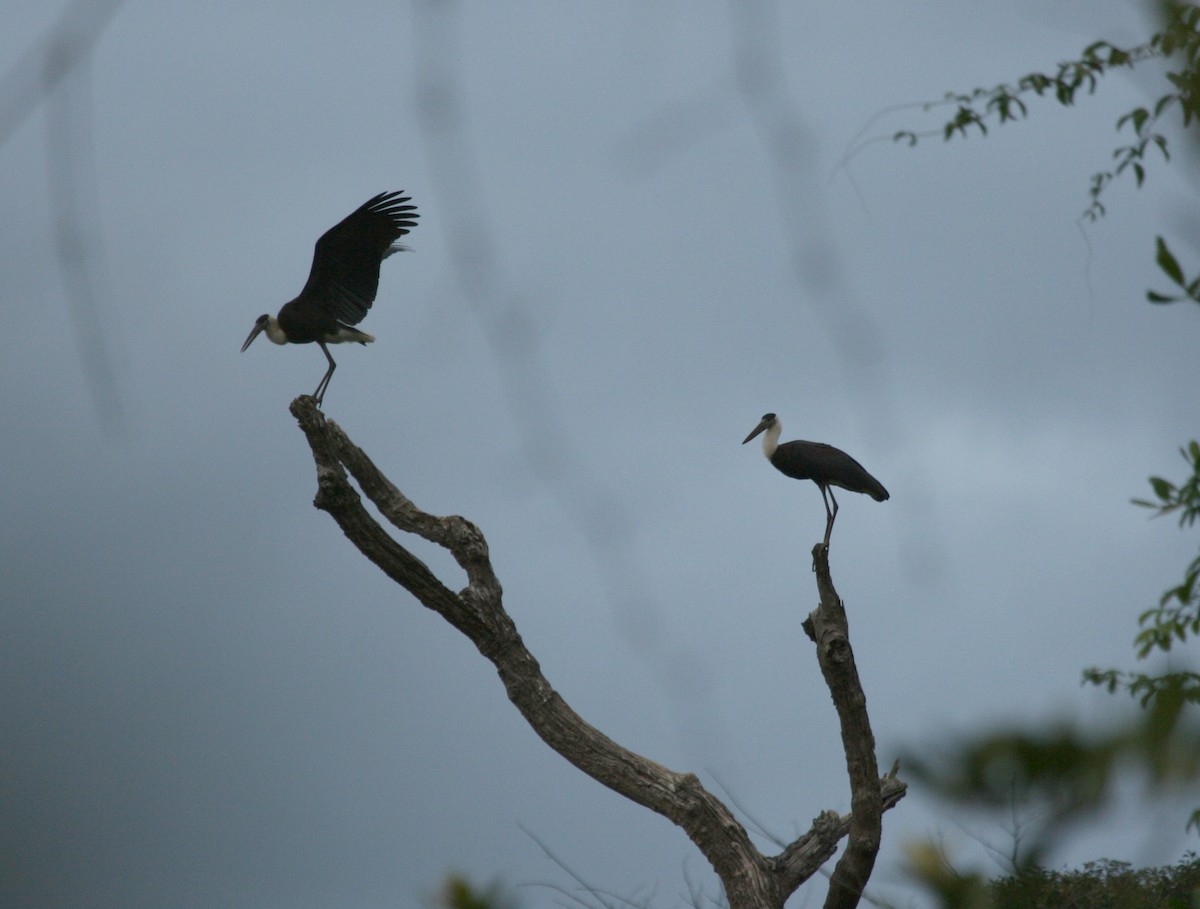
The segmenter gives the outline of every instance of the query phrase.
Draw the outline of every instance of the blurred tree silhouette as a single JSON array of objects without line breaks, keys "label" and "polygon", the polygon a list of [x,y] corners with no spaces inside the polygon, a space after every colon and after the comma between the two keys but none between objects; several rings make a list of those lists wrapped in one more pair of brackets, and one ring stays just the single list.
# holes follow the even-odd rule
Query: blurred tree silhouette
[{"label": "blurred tree silhouette", "polygon": [[1200,883],[1200,857],[1190,851],[1176,865],[1135,870],[1129,863],[1106,860],[1085,863],[1080,870],[1054,871],[1033,867],[988,881],[976,877],[958,875],[935,854],[926,855],[925,881],[943,905],[981,909],[1192,909]]},{"label": "blurred tree silhouette", "polygon": [[1194,905],[1192,897],[1200,886],[1200,857],[1189,852],[1175,865],[1156,868],[1136,869],[1124,862],[1108,861],[1088,862],[1079,870],[1061,872],[1038,869],[997,879],[991,884],[990,893],[995,909],[1063,909],[1067,907],[1086,907],[1090,909],[1186,909]]}]

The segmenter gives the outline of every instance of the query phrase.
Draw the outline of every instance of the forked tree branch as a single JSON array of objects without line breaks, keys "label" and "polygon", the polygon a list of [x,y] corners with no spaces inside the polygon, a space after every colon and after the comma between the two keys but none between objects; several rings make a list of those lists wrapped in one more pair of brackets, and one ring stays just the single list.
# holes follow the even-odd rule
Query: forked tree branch
[{"label": "forked tree branch", "polygon": [[[386,478],[336,424],[326,419],[310,396],[295,398],[290,408],[307,438],[316,464],[318,488],[314,506],[329,513],[352,543],[391,578],[465,634],[495,666],[511,700],[537,734],[558,753],[599,783],[677,823],[707,858],[721,880],[731,909],[776,909],[835,852],[840,839],[850,834],[850,845],[834,876],[843,891],[860,893],[878,846],[880,813],[902,799],[907,786],[892,775],[878,779],[869,727],[854,754],[866,749],[870,759],[849,759],[854,789],[851,815],[823,812],[810,830],[772,858],[760,853],[732,812],[691,773],[679,773],[622,747],[578,716],[551,686],[502,605],[502,589],[490,563],[486,540],[475,525],[460,516],[433,516],[422,511]],[[347,476],[347,471],[384,517],[402,532],[415,534],[448,550],[467,574],[468,585],[457,593],[450,589],[369,514]],[[855,696],[865,721],[865,704],[859,687]],[[868,796],[857,794],[869,770]],[[857,856],[873,843],[868,862]],[[850,655],[847,643],[842,657],[830,657],[839,662]]]}]

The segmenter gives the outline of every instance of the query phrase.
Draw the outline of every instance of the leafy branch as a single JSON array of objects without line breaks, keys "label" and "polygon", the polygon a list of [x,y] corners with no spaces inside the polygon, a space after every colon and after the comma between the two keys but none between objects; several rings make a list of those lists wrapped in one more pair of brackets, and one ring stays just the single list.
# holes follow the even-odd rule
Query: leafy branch
[{"label": "leafy branch", "polygon": [[989,121],[998,124],[1026,119],[1028,114],[1027,98],[1052,96],[1061,106],[1072,106],[1080,94],[1094,94],[1101,78],[1114,68],[1130,68],[1146,60],[1162,57],[1164,53],[1159,34],[1144,44],[1125,50],[1102,40],[1086,47],[1078,60],[1061,62],[1053,74],[1035,72],[1022,77],[1015,83],[1004,83],[991,87],[980,87],[964,93],[948,92],[941,100],[920,104],[923,110],[928,111],[951,105],[957,107],[954,114],[941,128],[922,131],[898,130],[891,139],[914,147],[921,139],[941,136],[946,142],[957,136],[967,138],[972,128],[978,129],[981,135],[987,135]]},{"label": "leafy branch", "polygon": [[[1090,205],[1083,214],[1084,219],[1093,222],[1104,216],[1106,210],[1100,199],[1105,189],[1118,177],[1128,171],[1133,172],[1137,187],[1141,188],[1146,178],[1145,161],[1147,151],[1152,147],[1157,147],[1165,162],[1170,160],[1166,137],[1154,130],[1160,119],[1181,98],[1176,94],[1165,94],[1150,108],[1139,107],[1119,118],[1115,126],[1118,132],[1129,125],[1135,134],[1135,140],[1131,145],[1120,146],[1113,151],[1112,156],[1117,163],[1112,171],[1101,171],[1092,175],[1089,188]],[[1192,115],[1184,109],[1184,126],[1188,124]]]},{"label": "leafy branch", "polygon": [[[1147,161],[1155,149],[1165,162],[1170,160],[1167,138],[1158,128],[1171,109],[1179,109],[1183,129],[1191,126],[1200,109],[1200,7],[1191,4],[1172,2],[1165,4],[1165,27],[1141,44],[1124,49],[1101,39],[1084,48],[1078,59],[1061,62],[1053,72],[1032,72],[1013,83],[977,88],[965,93],[949,92],[940,100],[919,105],[925,112],[952,105],[955,112],[941,127],[922,131],[901,128],[891,136],[892,141],[914,147],[920,140],[940,136],[946,142],[956,137],[967,138],[974,130],[986,137],[989,126],[1027,119],[1032,98],[1049,98],[1066,108],[1074,105],[1081,96],[1094,94],[1102,78],[1115,70],[1130,69],[1151,60],[1181,59],[1181,66],[1164,74],[1171,88],[1148,107],[1136,107],[1116,120],[1117,133],[1127,129],[1133,132],[1132,141],[1113,150],[1113,167],[1093,174],[1088,188],[1090,203],[1082,216],[1091,222],[1103,217],[1106,211],[1101,199],[1106,189],[1122,175],[1132,174],[1139,189],[1147,178]],[[859,143],[859,148],[878,139],[869,139]]]},{"label": "leafy branch", "polygon": [[[999,806],[1018,792],[1023,803],[1041,803],[1045,808],[1043,827],[1029,852],[1028,861],[1036,862],[1041,851],[1056,842],[1067,823],[1100,808],[1112,798],[1120,768],[1132,763],[1145,770],[1148,791],[1178,790],[1200,779],[1200,730],[1189,707],[1200,703],[1200,672],[1178,671],[1157,675],[1090,668],[1083,673],[1084,683],[1128,691],[1143,706],[1137,721],[1097,737],[1075,727],[1020,727],[977,736],[955,744],[931,761],[927,747],[905,759],[912,773],[933,790],[962,804]],[[1115,68],[1132,67],[1150,59],[1183,61],[1164,75],[1171,89],[1148,107],[1138,107],[1117,119],[1117,129],[1134,133],[1132,142],[1113,151],[1114,169],[1094,175],[1090,188],[1091,204],[1083,217],[1093,221],[1105,214],[1101,194],[1119,176],[1131,173],[1139,188],[1147,178],[1146,161],[1153,148],[1169,161],[1168,142],[1159,130],[1166,116],[1178,107],[1183,128],[1192,127],[1200,111],[1200,6],[1167,1],[1162,5],[1164,28],[1144,44],[1125,50],[1101,41],[1087,47],[1079,60],[1060,65],[1054,74],[1030,74],[1016,84],[949,95],[940,104],[955,104],[955,113],[940,130],[920,134],[907,130],[896,133],[892,140],[913,145],[926,136],[965,137],[974,129],[987,136],[989,124],[1026,118],[1031,96],[1053,98],[1068,107],[1083,93],[1094,93],[1099,80]],[[1182,582],[1163,593],[1156,607],[1141,612],[1135,646],[1139,660],[1200,637],[1200,555],[1187,566]],[[1161,477],[1149,478],[1153,497],[1134,504],[1154,510],[1155,516],[1178,515],[1181,528],[1200,521],[1200,442],[1191,441],[1181,452],[1192,474],[1178,484]],[[980,906],[981,878],[963,876],[933,851],[913,871],[949,904]],[[1174,293],[1147,292],[1149,302],[1165,304],[1187,299],[1200,302],[1200,277],[1189,278],[1161,236],[1156,238],[1156,264],[1177,289]],[[1186,827],[1200,831],[1200,812],[1193,811]]]},{"label": "leafy branch", "polygon": [[[1138,659],[1144,659],[1154,652],[1169,653],[1174,645],[1184,643],[1200,634],[1200,554],[1187,566],[1182,583],[1164,592],[1157,605],[1140,613],[1138,620],[1141,630],[1135,638]],[[1146,706],[1168,691],[1174,692],[1183,702],[1200,704],[1200,673],[1183,671],[1154,676],[1148,674],[1091,668],[1084,672],[1084,682],[1107,688],[1110,693],[1123,688]],[[1154,499],[1134,499],[1133,504],[1155,511],[1154,518],[1178,513],[1180,527],[1190,527],[1200,520],[1200,443],[1194,440],[1179,451],[1191,469],[1191,476],[1178,484],[1156,475],[1149,479]]]},{"label": "leafy branch", "polygon": [[[1143,613],[1138,620],[1144,629],[1136,639],[1139,657],[1143,658],[1153,650],[1169,651],[1173,640],[1185,641],[1189,635],[1195,637],[1200,631],[1200,555],[1187,566],[1183,583],[1163,593],[1158,606]],[[1200,443],[1194,440],[1179,451],[1191,469],[1193,474],[1181,484],[1176,485],[1161,477],[1150,477],[1150,484],[1158,501],[1135,500],[1135,504],[1155,510],[1157,517],[1179,512],[1180,527],[1191,527],[1200,517]]]},{"label": "leafy branch", "polygon": [[1190,300],[1200,303],[1200,276],[1189,280],[1185,276],[1180,265],[1162,237],[1156,236],[1156,263],[1172,282],[1183,291],[1182,295],[1176,294],[1165,294],[1152,290],[1145,292],[1149,302],[1157,304],[1168,304],[1185,300]]}]

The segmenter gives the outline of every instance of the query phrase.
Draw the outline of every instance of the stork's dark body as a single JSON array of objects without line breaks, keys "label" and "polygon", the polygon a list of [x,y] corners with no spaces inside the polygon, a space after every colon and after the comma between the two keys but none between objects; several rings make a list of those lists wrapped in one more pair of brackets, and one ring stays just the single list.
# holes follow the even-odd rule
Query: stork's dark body
[{"label": "stork's dark body", "polygon": [[336,365],[326,345],[332,343],[355,342],[365,344],[375,340],[372,336],[352,327],[363,319],[373,304],[377,292],[382,261],[390,255],[405,248],[394,243],[415,226],[418,215],[409,197],[393,191],[375,196],[321,236],[316,244],[309,278],[299,295],[284,305],[275,318],[266,313],[259,318],[243,346],[243,352],[259,333],[265,331],[272,341],[279,344],[318,343],[330,365],[313,395],[319,405]]},{"label": "stork's dark body", "polygon": [[827,547],[838,509],[838,505],[831,486],[868,495],[880,503],[890,497],[885,487],[851,456],[829,444],[799,440],[778,444],[781,426],[775,414],[768,413],[745,439],[743,445],[764,431],[763,447],[764,453],[773,466],[788,477],[813,481],[820,488],[827,515],[827,522],[824,542]]},{"label": "stork's dark body", "polygon": [[[337,337],[356,332],[351,326],[360,320],[342,322],[334,317],[327,308],[317,305],[313,298],[301,296],[283,305],[278,314],[277,322],[286,337],[288,343],[295,344],[318,343],[335,343],[356,340],[352,337]],[[369,342],[360,339],[358,343],[364,344]]]},{"label": "stork's dark body", "polygon": [[829,444],[800,440],[779,444],[769,459],[773,466],[788,477],[800,480],[811,480],[819,486],[834,486],[855,492],[867,494],[877,501],[886,501],[890,496],[884,486],[877,480],[855,459],[843,451]]}]

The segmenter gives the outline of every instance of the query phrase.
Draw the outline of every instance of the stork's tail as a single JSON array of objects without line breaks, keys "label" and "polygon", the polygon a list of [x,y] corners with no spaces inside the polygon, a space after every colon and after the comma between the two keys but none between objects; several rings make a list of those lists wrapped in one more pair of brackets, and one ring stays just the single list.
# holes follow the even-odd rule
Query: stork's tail
[{"label": "stork's tail", "polygon": [[868,476],[870,483],[866,490],[869,495],[876,501],[881,502],[889,499],[890,495],[884,486],[872,477]]},{"label": "stork's tail", "polygon": [[327,343],[333,343],[356,342],[364,345],[375,341],[375,337],[350,326],[339,323],[335,336],[325,338]]}]

